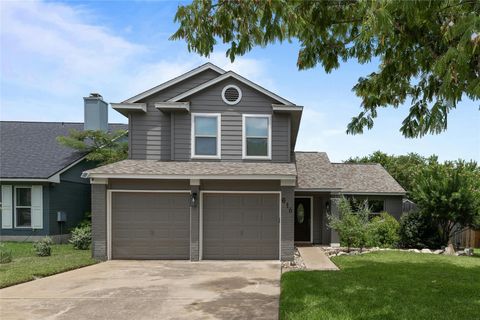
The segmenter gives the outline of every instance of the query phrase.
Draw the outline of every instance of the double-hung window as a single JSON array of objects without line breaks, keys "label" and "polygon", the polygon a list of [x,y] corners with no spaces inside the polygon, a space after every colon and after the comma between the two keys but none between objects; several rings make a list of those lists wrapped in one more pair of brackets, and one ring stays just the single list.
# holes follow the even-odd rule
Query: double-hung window
[{"label": "double-hung window", "polygon": [[221,145],[221,132],[220,128],[221,122],[221,118],[220,114],[192,114],[192,125],[191,152],[192,158],[220,159]]},{"label": "double-hung window", "polygon": [[242,134],[243,132],[242,143],[242,155],[244,159],[271,159],[271,115],[248,115],[244,114],[243,119]]},{"label": "double-hung window", "polygon": [[15,217],[15,227],[22,228],[30,228],[32,224],[32,187],[15,186],[15,212],[14,210]]}]

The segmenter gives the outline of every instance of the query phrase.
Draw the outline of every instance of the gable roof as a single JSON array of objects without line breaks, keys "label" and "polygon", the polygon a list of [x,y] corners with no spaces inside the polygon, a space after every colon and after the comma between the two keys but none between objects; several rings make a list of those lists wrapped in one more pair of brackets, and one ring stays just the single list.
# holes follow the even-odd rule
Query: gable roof
[{"label": "gable roof", "polygon": [[359,164],[337,163],[331,163],[325,152],[296,152],[295,157],[297,172],[297,189],[307,190],[328,191],[337,191],[346,194],[395,194],[402,195],[406,193],[405,191],[391,175],[379,164]]},{"label": "gable roof", "polygon": [[195,87],[172,98],[167,101],[172,102],[177,102],[191,95],[201,91],[207,88],[228,78],[233,78],[243,83],[281,103],[285,105],[294,105],[293,103],[264,88],[247,79],[232,71],[228,71],[217,77],[200,85]]},{"label": "gable roof", "polygon": [[[36,180],[49,178],[83,158],[87,154],[61,145],[56,141],[56,137],[63,135],[68,135],[70,129],[83,130],[84,123],[40,122],[0,121],[0,179],[4,180],[13,179]],[[113,131],[118,130],[128,130],[127,124],[109,124],[109,129]]]},{"label": "gable roof", "polygon": [[134,103],[174,85],[184,80],[202,72],[209,69],[216,72],[220,75],[225,73],[225,70],[222,69],[211,63],[206,63],[181,75],[168,81],[161,84],[145,91],[130,98],[122,102],[125,103]]}]

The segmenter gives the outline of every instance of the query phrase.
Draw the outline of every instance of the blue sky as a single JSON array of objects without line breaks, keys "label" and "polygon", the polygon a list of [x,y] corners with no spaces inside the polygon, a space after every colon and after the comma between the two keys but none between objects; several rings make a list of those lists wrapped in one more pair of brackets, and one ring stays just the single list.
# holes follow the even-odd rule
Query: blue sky
[{"label": "blue sky", "polygon": [[[319,67],[306,71],[298,71],[295,64],[299,45],[286,43],[256,49],[231,64],[225,57],[225,48],[219,45],[209,59],[188,52],[184,41],[171,42],[167,39],[176,29],[173,18],[179,2],[39,2],[1,2],[1,49],[0,53],[1,67],[0,83],[1,89],[0,120],[60,121],[83,121],[83,97],[91,92],[100,92],[108,102],[118,102],[185,72],[209,60],[227,70],[233,70],[305,108],[296,150],[310,150],[327,151],[332,161],[342,161],[351,156],[360,156],[379,150],[392,154],[415,152],[425,155],[438,154],[441,160],[466,159],[480,160],[480,115],[478,102],[464,101],[450,114],[447,133],[416,139],[404,139],[398,131],[408,110],[408,105],[398,109],[387,108],[381,111],[373,129],[361,135],[346,135],[345,130],[350,119],[360,111],[360,101],[350,90],[359,78],[375,70],[376,62],[361,66],[354,61],[344,64],[337,70],[328,75]],[[126,118],[110,109],[109,116],[111,122],[126,122]]]}]

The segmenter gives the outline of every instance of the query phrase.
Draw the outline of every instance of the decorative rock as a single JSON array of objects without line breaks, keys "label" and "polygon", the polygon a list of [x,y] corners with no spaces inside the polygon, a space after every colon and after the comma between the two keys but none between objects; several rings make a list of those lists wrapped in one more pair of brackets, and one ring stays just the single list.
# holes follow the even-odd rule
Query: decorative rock
[{"label": "decorative rock", "polygon": [[465,255],[470,256],[472,256],[474,252],[473,248],[465,248],[464,253],[465,251]]},{"label": "decorative rock", "polygon": [[447,255],[455,255],[455,251],[453,246],[454,245],[450,244],[445,248],[444,254]]},{"label": "decorative rock", "polygon": [[421,250],[421,253],[427,253],[431,254],[433,252],[429,249],[425,248]]},{"label": "decorative rock", "polygon": [[433,254],[441,254],[445,251],[443,250],[440,249],[433,251]]}]

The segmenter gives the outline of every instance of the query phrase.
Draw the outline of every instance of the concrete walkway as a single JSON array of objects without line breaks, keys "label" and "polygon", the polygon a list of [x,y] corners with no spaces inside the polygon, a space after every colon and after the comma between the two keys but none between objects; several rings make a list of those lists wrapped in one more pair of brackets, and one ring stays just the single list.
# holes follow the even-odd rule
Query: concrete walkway
[{"label": "concrete walkway", "polygon": [[336,271],[340,269],[327,257],[322,248],[313,246],[306,246],[304,247],[298,247],[298,249],[307,269],[310,270],[320,270],[322,271],[327,270]]}]

